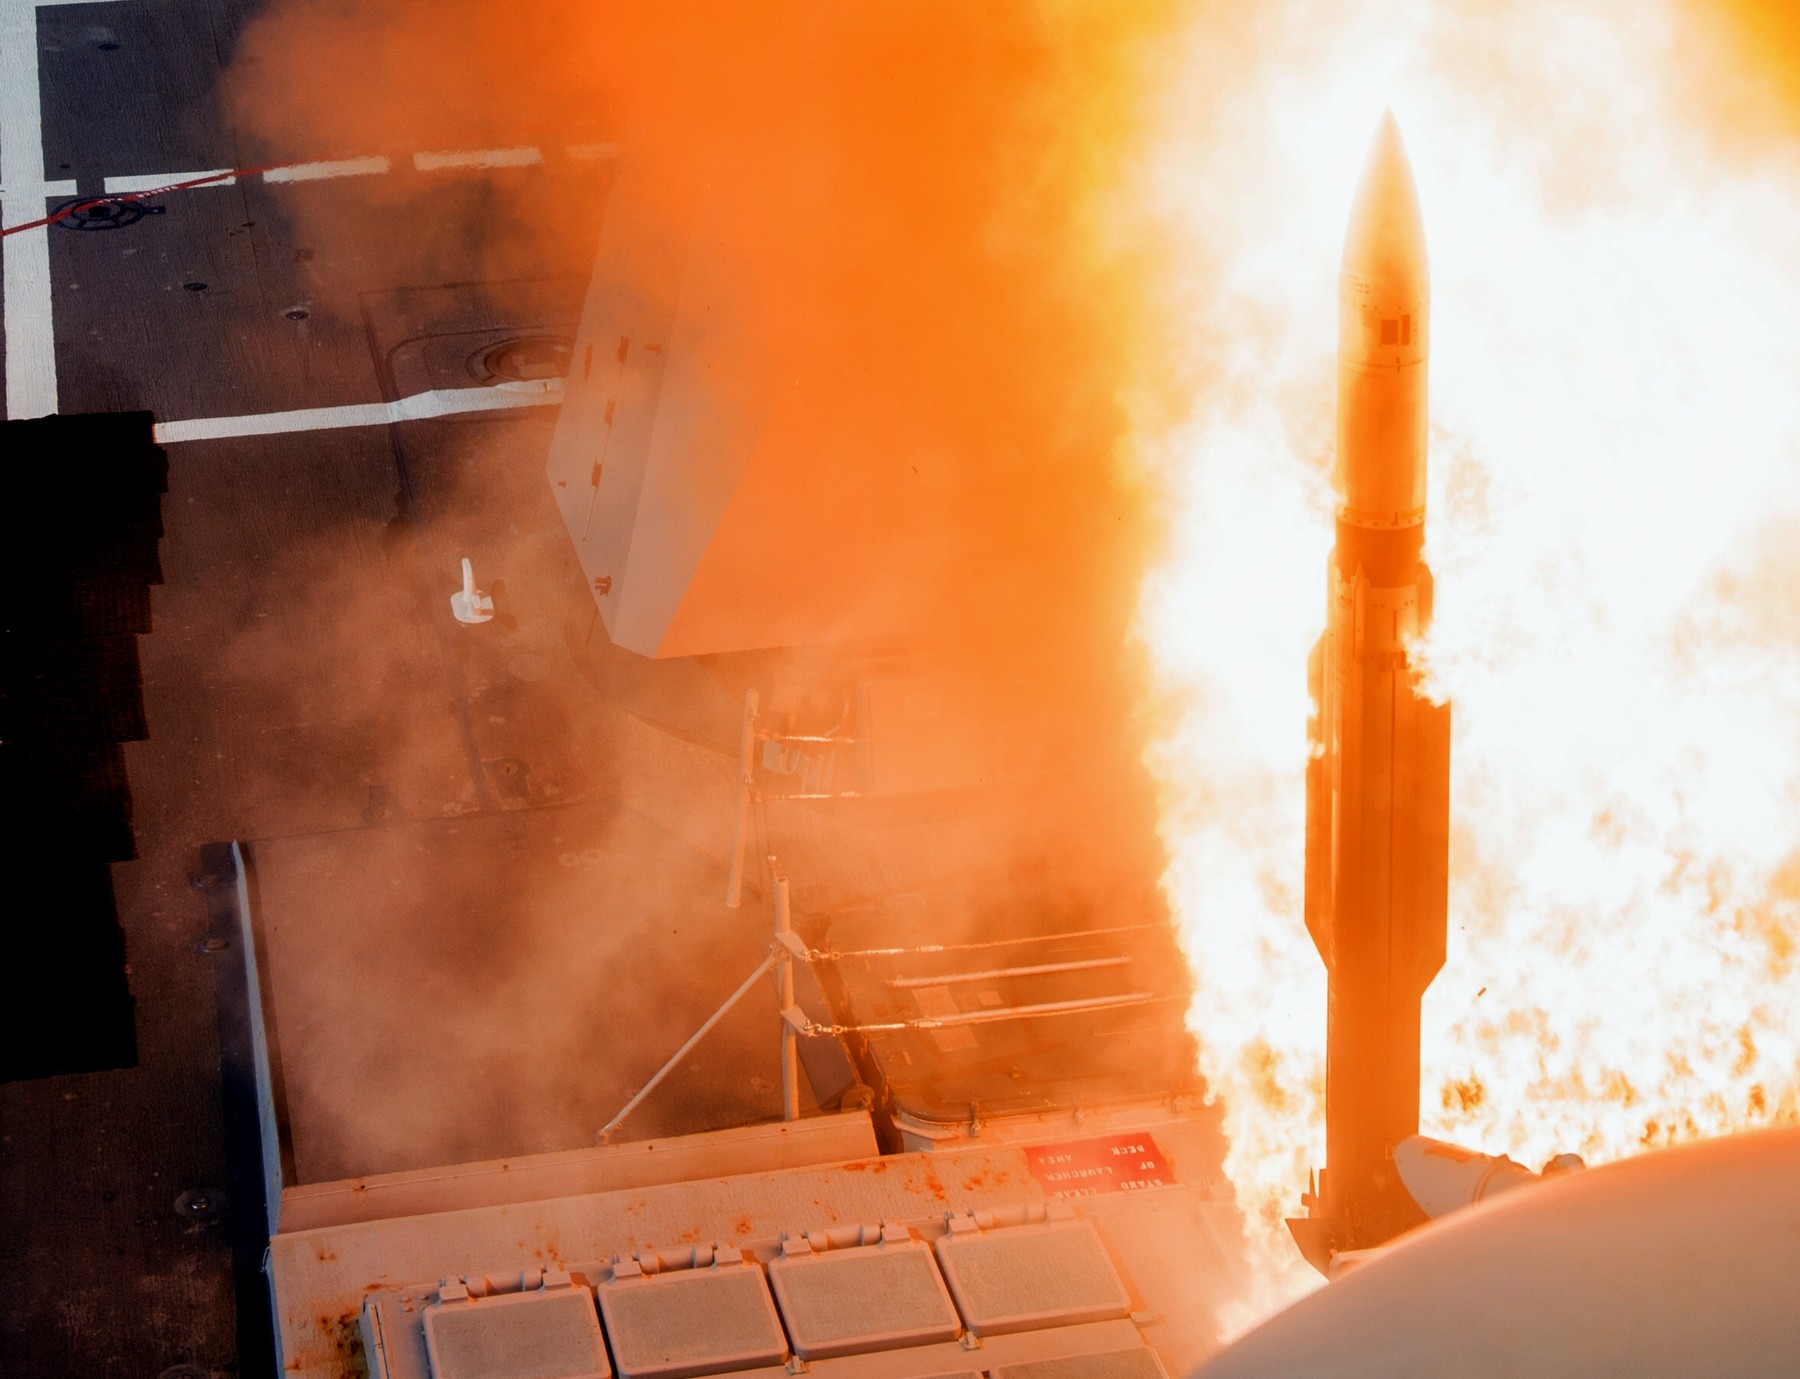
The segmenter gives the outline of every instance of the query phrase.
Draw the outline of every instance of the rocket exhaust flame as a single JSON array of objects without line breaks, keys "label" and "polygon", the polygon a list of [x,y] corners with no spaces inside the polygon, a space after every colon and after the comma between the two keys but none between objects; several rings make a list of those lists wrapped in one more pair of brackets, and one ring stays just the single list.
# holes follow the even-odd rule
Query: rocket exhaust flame
[{"label": "rocket exhaust flame", "polygon": [[1151,759],[1162,785],[1167,890],[1194,970],[1202,1070],[1222,1107],[1257,1286],[1238,1327],[1315,1283],[1283,1225],[1309,1167],[1327,1165],[1324,981],[1303,921],[1307,700],[1298,670],[1318,634],[1318,577],[1330,547],[1331,285],[1370,115],[1393,102],[1431,221],[1430,627],[1409,650],[1431,697],[1455,704],[1446,964],[1421,1000],[1420,1129],[1534,1166],[1565,1150],[1598,1164],[1649,1147],[1800,1118],[1800,577],[1799,259],[1789,227],[1800,217],[1799,106],[1768,106],[1771,79],[1799,71],[1791,22],[1773,19],[1756,52],[1719,39],[1723,8],[1665,0],[1455,0],[1433,7],[1276,2],[1224,35],[1208,21],[1167,45],[1180,84],[1165,92],[1134,193],[1166,238],[1165,314],[1131,448],[1167,513],[1168,539],[1147,576],[1140,622],[1162,714]]},{"label": "rocket exhaust flame", "polygon": [[1289,1223],[1308,1260],[1324,1271],[1330,1254],[1379,1244],[1424,1219],[1395,1172],[1392,1149],[1418,1130],[1421,998],[1445,957],[1450,710],[1423,695],[1412,649],[1431,621],[1431,576],[1422,558],[1425,519],[1429,294],[1425,238],[1411,170],[1391,111],[1381,121],[1358,188],[1340,269],[1336,546],[1328,567],[1329,623],[1308,664],[1313,709],[1306,783],[1305,920],[1329,974],[1326,1085],[1327,1164],[1318,1193],[1308,1193],[1309,1217]]}]

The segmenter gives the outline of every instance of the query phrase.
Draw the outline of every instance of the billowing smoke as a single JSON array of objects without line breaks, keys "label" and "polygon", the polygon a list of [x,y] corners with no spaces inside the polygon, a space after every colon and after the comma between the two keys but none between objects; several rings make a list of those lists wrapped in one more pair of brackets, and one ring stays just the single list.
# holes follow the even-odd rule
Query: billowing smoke
[{"label": "billowing smoke", "polygon": [[[1134,307],[1120,286],[1130,247],[1100,243],[1094,193],[1113,179],[1139,107],[1148,39],[1162,27],[1164,6],[1098,7],[1034,3],[830,8],[783,3],[635,5],[556,1],[527,13],[472,1],[363,5],[296,0],[276,7],[248,33],[238,54],[238,97],[262,158],[460,147],[616,143],[640,199],[660,205],[674,241],[696,196],[726,209],[710,231],[732,293],[709,328],[736,336],[738,368],[719,382],[771,412],[770,431],[806,435],[772,485],[784,494],[773,536],[834,533],[845,567],[835,575],[940,637],[981,642],[1045,667],[1115,665],[1134,594],[1145,512],[1113,457]],[[394,221],[422,239],[534,241],[539,262],[585,272],[600,236],[592,216],[561,217],[524,184],[492,179],[476,214],[445,225],[432,187],[401,177],[370,180],[365,196],[395,201]]]},{"label": "billowing smoke", "polygon": [[[979,873],[990,888],[939,909],[950,931],[991,924],[995,909],[1095,905],[1103,922],[1132,922],[1161,871],[1150,781],[1139,768],[1141,668],[1130,637],[1150,514],[1146,492],[1116,450],[1143,311],[1138,286],[1155,252],[1105,211],[1105,190],[1121,178],[1170,8],[1161,4],[826,7],[785,3],[629,5],[558,0],[527,10],[466,0],[283,0],[250,24],[235,55],[233,97],[254,163],[386,154],[398,170],[289,202],[302,240],[343,244],[350,225],[397,238],[419,283],[464,279],[472,261],[498,317],[553,278],[585,278],[604,232],[611,161],[565,162],[563,149],[609,145],[646,213],[678,243],[697,200],[725,210],[707,224],[727,292],[708,328],[732,342],[719,388],[761,408],[770,432],[794,441],[761,452],[768,579],[745,599],[794,590],[834,609],[848,636],[883,630],[883,648],[945,656],[980,673],[966,712],[974,734],[1025,730],[1052,771],[990,807],[887,831],[864,870],[877,890]],[[390,1051],[345,1047],[337,1087],[315,1086],[319,1166],[367,1168],[329,1135],[414,1163],[408,1143],[454,1144],[453,1126],[511,1121],[517,1150],[543,1148],[614,1109],[624,1087],[594,1084],[582,1058],[596,1038],[630,1042],[647,1074],[756,960],[760,939],[717,945],[705,970],[674,970],[655,938],[682,925],[675,896],[705,887],[665,858],[628,869],[668,877],[668,904],[645,903],[651,931],[618,932],[584,857],[624,866],[618,834],[592,824],[551,859],[519,853],[496,888],[491,855],[472,845],[460,867],[399,841],[353,850],[363,861],[310,872],[299,854],[287,911],[359,903],[357,884],[412,888],[444,900],[408,952],[440,952],[422,999],[468,1013],[451,1048],[412,1047],[399,1011]],[[392,644],[393,591],[372,594],[317,551],[303,556],[306,640],[255,630],[238,640],[231,668],[270,694],[333,699],[309,667],[339,666],[334,715],[372,816],[455,819],[483,803],[454,785],[457,726],[419,685]],[[597,699],[497,712],[481,657],[459,655],[462,673],[528,761],[531,733],[597,765],[559,788],[645,806],[717,860],[730,837],[733,765],[708,752],[645,771],[640,722]],[[423,559],[438,600],[455,576],[447,533],[488,533],[509,556],[507,604],[560,632],[561,609],[519,570],[554,549],[571,565],[564,534],[497,530],[495,512],[550,508],[540,489],[547,420],[514,421],[510,440],[460,440],[469,480],[422,515],[430,549],[413,551],[404,494],[393,530],[397,571]],[[510,930],[568,949],[562,969],[593,971],[591,1000],[529,989],[505,955]],[[410,172],[414,151],[542,148],[545,169],[452,181]],[[360,998],[354,963],[321,963],[289,1013],[321,1040]],[[542,1075],[484,1101],[486,1049],[523,1037],[543,1040]],[[382,1087],[404,1092],[418,1119],[384,1121]],[[805,840],[805,819],[771,808],[770,827]],[[670,1086],[676,1100],[708,1095],[699,1075]],[[803,903],[828,895],[801,868],[795,877]],[[344,532],[340,552],[353,565],[365,536]],[[554,656],[558,648],[520,644],[513,659]],[[603,996],[629,968],[630,1000]]]},{"label": "billowing smoke", "polygon": [[[1487,1143],[1517,1153],[1620,1148],[1792,1108],[1790,999],[1794,878],[1788,738],[1772,732],[1758,754],[1693,726],[1767,719],[1793,664],[1790,491],[1761,484],[1793,459],[1782,315],[1793,281],[1795,20],[1783,4],[1137,5],[540,4],[286,0],[252,24],[237,54],[237,100],[260,162],[445,148],[614,143],[676,226],[701,193],[734,206],[721,251],[738,286],[718,327],[742,340],[736,387],[824,447],[793,454],[784,530],[828,529],[850,551],[840,582],[928,643],[962,649],[1047,690],[1047,736],[1131,755],[1143,728],[1142,659],[1158,670],[1155,724],[1171,897],[1190,937],[1199,995],[1193,1020],[1235,1141],[1231,1167],[1272,1260],[1317,1137],[1323,978],[1299,921],[1305,653],[1323,615],[1335,257],[1361,148],[1383,104],[1395,103],[1419,170],[1435,270],[1434,541],[1441,632],[1431,652],[1459,711],[1454,968],[1426,1010],[1443,1061],[1426,1071],[1435,1129],[1498,1135],[1600,1125],[1594,1145]],[[529,258],[543,275],[585,275],[603,227],[533,181],[494,176],[447,207],[437,186],[397,175],[345,191],[411,239],[420,262]],[[1618,1029],[1660,1028],[1643,1003],[1669,951],[1627,941],[1647,915],[1722,958],[1719,1011],[1677,993],[1695,1051],[1601,1049],[1576,971],[1628,950],[1637,997]],[[1756,834],[1609,809],[1554,780],[1559,764],[1610,764],[1645,740],[1663,744],[1631,782],[1640,803],[1685,771],[1698,810],[1763,801]],[[1073,809],[1085,849],[1146,865],[1141,785],[1122,772],[1105,808]],[[1716,657],[1735,679],[1579,678],[1575,625],[1590,651],[1610,627],[1646,632],[1609,673]],[[1575,754],[1554,752],[1554,705],[1579,683],[1595,723],[1655,730],[1595,758],[1596,736],[1565,720]],[[1529,753],[1503,701],[1477,699],[1503,672],[1560,689],[1535,706]],[[1561,883],[1543,824],[1560,818],[1583,875],[1642,879],[1601,896]],[[1583,561],[1608,593],[1668,595],[1681,566],[1704,597],[1646,605],[1569,598]],[[1735,491],[1683,469],[1711,428],[1739,480]],[[1489,576],[1512,562],[1538,622],[1521,622]],[[1502,960],[1510,952],[1555,965],[1557,935],[1581,935],[1555,981]],[[1618,494],[1664,544],[1617,539]],[[1023,827],[1000,840],[1026,874],[1035,843]],[[1148,562],[1142,650],[1127,650]],[[721,782],[694,781],[699,814]],[[1682,295],[1703,280],[1730,296]]]}]

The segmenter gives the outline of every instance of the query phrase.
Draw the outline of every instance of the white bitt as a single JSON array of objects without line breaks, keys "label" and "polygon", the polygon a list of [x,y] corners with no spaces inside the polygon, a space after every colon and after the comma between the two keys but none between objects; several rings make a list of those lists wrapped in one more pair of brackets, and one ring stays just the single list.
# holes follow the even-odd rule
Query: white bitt
[{"label": "white bitt", "polygon": [[491,597],[481,593],[475,585],[471,559],[465,557],[461,559],[462,588],[450,596],[451,610],[458,621],[467,624],[480,624],[491,620],[494,615],[494,605]]}]

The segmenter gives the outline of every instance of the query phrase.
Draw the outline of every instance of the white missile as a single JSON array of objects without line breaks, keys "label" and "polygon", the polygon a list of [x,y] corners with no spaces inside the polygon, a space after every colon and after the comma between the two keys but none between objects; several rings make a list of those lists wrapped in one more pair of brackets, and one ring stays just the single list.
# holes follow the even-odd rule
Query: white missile
[{"label": "white missile", "polygon": [[1304,1254],[1323,1271],[1333,1254],[1376,1247],[1424,1219],[1396,1172],[1393,1149],[1418,1131],[1420,1000],[1445,959],[1450,711],[1420,693],[1410,647],[1431,620],[1432,581],[1424,561],[1429,293],[1425,239],[1416,188],[1392,113],[1384,115],[1364,168],[1346,234],[1340,277],[1336,545],[1328,565],[1327,627],[1310,659],[1311,753],[1307,776],[1305,916],[1327,974],[1326,1164],[1303,1217],[1289,1223]]}]

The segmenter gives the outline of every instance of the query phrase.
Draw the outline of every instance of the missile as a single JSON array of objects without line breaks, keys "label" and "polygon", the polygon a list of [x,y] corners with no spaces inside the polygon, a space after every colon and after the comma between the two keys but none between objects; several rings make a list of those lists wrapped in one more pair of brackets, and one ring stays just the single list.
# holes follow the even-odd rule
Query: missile
[{"label": "missile", "polygon": [[1397,124],[1385,113],[1363,168],[1346,236],[1340,276],[1335,548],[1328,562],[1327,627],[1308,661],[1312,705],[1307,792],[1304,918],[1327,971],[1326,1163],[1303,1201],[1309,1214],[1288,1222],[1305,1256],[1323,1271],[1333,1253],[1376,1246],[1426,1219],[1399,1178],[1393,1150],[1418,1130],[1420,1001],[1445,957],[1450,709],[1422,695],[1411,647],[1430,622],[1433,580],[1423,560],[1426,478],[1429,291],[1425,238],[1414,181]]}]

